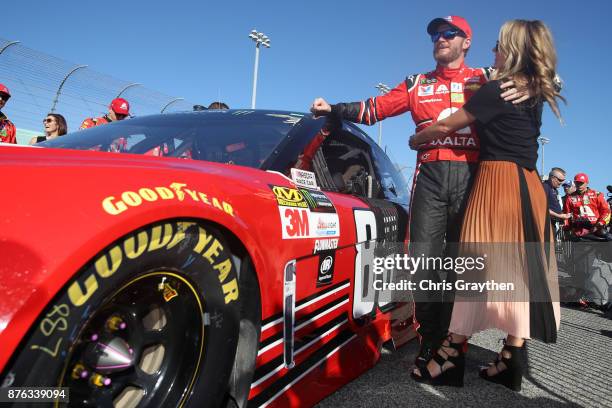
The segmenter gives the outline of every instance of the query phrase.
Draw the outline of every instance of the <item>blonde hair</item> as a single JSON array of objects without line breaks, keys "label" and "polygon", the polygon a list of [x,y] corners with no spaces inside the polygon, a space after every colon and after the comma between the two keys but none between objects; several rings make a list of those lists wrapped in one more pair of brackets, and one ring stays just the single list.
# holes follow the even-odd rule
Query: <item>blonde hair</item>
[{"label": "blonde hair", "polygon": [[503,24],[499,33],[498,50],[505,58],[504,66],[498,69],[493,78],[512,78],[518,85],[530,88],[536,98],[546,99],[557,118],[562,119],[556,99],[558,98],[565,102],[565,98],[560,95],[558,85],[559,80],[556,74],[557,57],[551,33],[547,26],[540,20],[527,21],[523,20],[512,20]]}]

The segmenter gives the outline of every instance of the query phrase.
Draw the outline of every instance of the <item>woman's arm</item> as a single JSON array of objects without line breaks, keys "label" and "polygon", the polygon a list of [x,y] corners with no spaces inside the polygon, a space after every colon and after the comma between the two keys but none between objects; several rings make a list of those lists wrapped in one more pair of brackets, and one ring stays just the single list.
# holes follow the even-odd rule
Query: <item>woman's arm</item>
[{"label": "woman's arm", "polygon": [[450,116],[435,123],[414,135],[410,137],[409,144],[412,149],[416,150],[418,146],[430,142],[435,139],[449,135],[462,128],[467,126],[477,120],[474,116],[464,109],[462,108]]}]

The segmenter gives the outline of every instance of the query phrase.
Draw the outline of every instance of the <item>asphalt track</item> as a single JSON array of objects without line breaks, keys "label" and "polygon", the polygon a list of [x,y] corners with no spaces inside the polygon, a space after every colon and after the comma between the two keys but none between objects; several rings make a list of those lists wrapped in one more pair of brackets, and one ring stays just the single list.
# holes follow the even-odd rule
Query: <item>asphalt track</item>
[{"label": "asphalt track", "polygon": [[516,393],[496,384],[488,383],[478,377],[478,367],[485,362],[492,361],[501,347],[502,332],[492,330],[475,335],[470,341],[470,346],[467,354],[465,386],[461,388],[445,387],[435,387],[416,383],[408,375],[418,348],[415,340],[396,351],[384,349],[381,359],[375,367],[321,402],[318,408],[359,407],[566,407],[612,407],[612,319],[606,318],[599,312],[562,308],[562,321],[557,344],[548,345],[537,341],[528,341],[529,372],[523,380],[522,392]]}]

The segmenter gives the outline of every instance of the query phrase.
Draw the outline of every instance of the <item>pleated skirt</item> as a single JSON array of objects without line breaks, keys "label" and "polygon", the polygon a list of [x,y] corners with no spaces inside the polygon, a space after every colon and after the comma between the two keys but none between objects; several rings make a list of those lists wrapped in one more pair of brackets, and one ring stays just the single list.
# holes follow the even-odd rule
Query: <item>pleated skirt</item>
[{"label": "pleated skirt", "polygon": [[449,331],[468,336],[485,329],[496,328],[518,338],[537,338],[546,342],[555,342],[560,322],[559,294],[556,263],[547,200],[537,171],[525,169],[512,162],[502,161],[482,161],[480,165],[470,196],[462,226],[460,251],[469,252],[471,256],[486,254],[485,268],[476,275],[458,275],[458,279],[475,280],[482,282],[512,282],[514,289],[510,291],[486,291],[477,295],[457,291]]}]

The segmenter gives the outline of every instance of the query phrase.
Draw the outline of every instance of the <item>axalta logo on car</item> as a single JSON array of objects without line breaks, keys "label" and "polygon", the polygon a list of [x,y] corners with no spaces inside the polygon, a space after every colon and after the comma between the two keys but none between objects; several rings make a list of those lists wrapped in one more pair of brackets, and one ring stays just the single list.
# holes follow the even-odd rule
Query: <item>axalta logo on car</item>
[{"label": "axalta logo on car", "polygon": [[136,207],[146,202],[154,202],[160,200],[173,200],[184,201],[187,197],[196,202],[200,202],[206,205],[214,207],[234,217],[234,211],[232,205],[215,197],[209,197],[208,194],[186,188],[187,184],[183,183],[174,182],[167,187],[161,186],[149,188],[145,187],[138,189],[138,191],[126,191],[121,194],[119,199],[114,196],[108,196],[102,200],[102,206],[105,212],[111,215],[118,215],[129,209],[129,207]]}]

